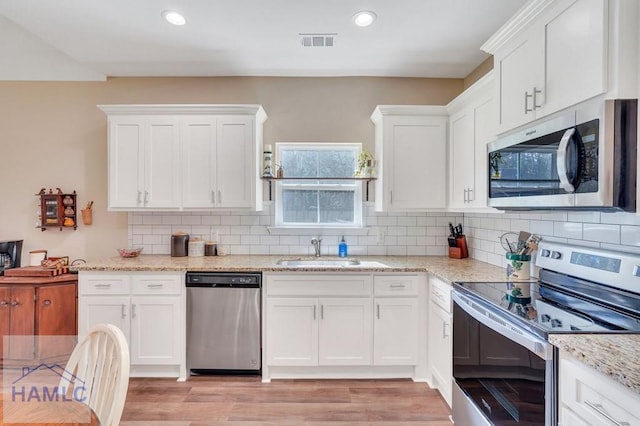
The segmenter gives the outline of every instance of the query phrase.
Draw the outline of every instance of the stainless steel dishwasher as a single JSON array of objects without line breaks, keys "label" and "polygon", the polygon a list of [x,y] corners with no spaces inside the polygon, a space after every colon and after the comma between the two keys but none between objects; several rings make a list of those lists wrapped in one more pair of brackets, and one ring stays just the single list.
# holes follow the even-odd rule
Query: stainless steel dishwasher
[{"label": "stainless steel dishwasher", "polygon": [[261,273],[188,272],[186,276],[187,298],[187,368],[194,374],[236,373],[259,374],[261,367]]}]

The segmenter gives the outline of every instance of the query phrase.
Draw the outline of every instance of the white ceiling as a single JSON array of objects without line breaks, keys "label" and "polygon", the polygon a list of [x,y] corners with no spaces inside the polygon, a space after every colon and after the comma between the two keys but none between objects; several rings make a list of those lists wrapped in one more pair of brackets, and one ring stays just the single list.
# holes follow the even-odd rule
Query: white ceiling
[{"label": "white ceiling", "polygon": [[[527,0],[0,0],[0,80],[102,80],[108,76],[382,76],[463,78],[489,56],[478,49]],[[302,47],[299,33],[337,33],[334,47]],[[359,28],[352,24],[351,17],[356,12],[363,9],[376,11],[378,18],[371,27]],[[161,18],[161,12],[167,9],[179,11],[187,18],[187,25],[180,27],[170,25]]]}]

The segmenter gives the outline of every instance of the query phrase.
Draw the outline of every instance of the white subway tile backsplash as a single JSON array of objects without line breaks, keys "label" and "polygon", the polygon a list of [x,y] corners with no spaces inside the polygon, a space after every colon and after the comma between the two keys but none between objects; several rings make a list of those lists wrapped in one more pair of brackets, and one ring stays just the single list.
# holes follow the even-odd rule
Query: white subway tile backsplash
[{"label": "white subway tile backsplash", "polygon": [[410,226],[414,227],[417,226],[417,217],[413,216],[409,216],[405,217],[399,217],[397,221],[397,225],[400,226],[405,226],[409,227]]},{"label": "white subway tile backsplash", "polygon": [[529,232],[533,233],[540,236],[552,236],[554,232],[554,222],[550,221],[542,220],[532,220],[530,223]]},{"label": "white subway tile backsplash", "polygon": [[640,226],[636,226],[622,225],[620,231],[620,235],[621,239],[620,243],[626,245],[640,247]]},{"label": "white subway tile backsplash", "polygon": [[583,233],[582,238],[585,240],[602,242],[605,243],[620,244],[620,225],[614,225],[595,223],[585,223],[582,225]]},{"label": "white subway tile backsplash", "polygon": [[239,216],[223,216],[222,215],[220,224],[223,225],[240,225],[241,220]]},{"label": "white subway tile backsplash", "polygon": [[571,222],[578,222],[601,223],[601,212],[582,212],[567,212],[567,220]]},{"label": "white subway tile backsplash", "polygon": [[577,239],[582,239],[582,223],[564,222],[554,222],[554,236],[559,237]]}]

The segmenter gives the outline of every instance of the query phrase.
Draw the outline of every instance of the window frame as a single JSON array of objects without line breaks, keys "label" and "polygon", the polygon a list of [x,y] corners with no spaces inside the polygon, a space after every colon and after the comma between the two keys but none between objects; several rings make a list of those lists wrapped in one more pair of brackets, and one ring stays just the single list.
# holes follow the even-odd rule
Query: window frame
[{"label": "window frame", "polygon": [[[275,202],[274,227],[279,228],[326,228],[359,229],[364,227],[362,193],[362,184],[353,177],[358,157],[362,150],[362,143],[356,143],[286,142],[277,142],[275,152],[278,165],[283,150],[304,150],[315,151],[345,149],[354,151],[355,156],[354,171],[351,176],[330,176],[337,179],[318,178],[318,180],[306,178],[299,180],[275,180]],[[283,206],[284,198],[282,193],[286,190],[304,190],[353,191],[354,195],[354,221],[349,223],[337,222],[320,222],[320,216],[318,213],[318,222],[312,223],[300,223],[284,222]],[[285,179],[290,178],[284,169]],[[318,212],[322,211],[318,208]]]}]

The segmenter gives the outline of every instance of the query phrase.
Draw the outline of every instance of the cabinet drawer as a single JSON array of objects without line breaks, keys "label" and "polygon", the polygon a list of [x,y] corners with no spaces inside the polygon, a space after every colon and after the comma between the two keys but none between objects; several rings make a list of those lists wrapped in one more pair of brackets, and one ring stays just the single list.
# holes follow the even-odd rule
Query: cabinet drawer
[{"label": "cabinet drawer", "polygon": [[418,293],[419,277],[415,275],[382,275],[374,277],[374,292],[376,296],[404,296],[417,295]]},{"label": "cabinet drawer", "polygon": [[307,274],[299,273],[270,275],[265,278],[265,287],[267,295],[292,296],[304,295],[305,296],[313,295],[318,296],[369,296],[372,292],[372,282],[370,274],[347,274],[349,275],[327,273],[323,275],[313,274]]},{"label": "cabinet drawer", "polygon": [[451,285],[438,278],[434,276],[430,276],[430,281],[429,279],[431,290],[430,289],[431,298],[432,302],[437,305],[443,309],[448,313],[452,312],[451,311]]},{"label": "cabinet drawer", "polygon": [[81,273],[79,277],[78,289],[78,293],[82,295],[98,295],[102,294],[109,295],[125,295],[130,293],[130,277],[126,275],[114,274],[92,274],[87,276]]},{"label": "cabinet drawer", "polygon": [[590,425],[606,425],[615,424],[640,425],[640,418],[636,409],[640,404],[640,396],[634,392],[594,369],[583,364],[576,360],[562,356],[560,363],[560,397],[562,405],[567,407]]},{"label": "cabinet drawer", "polygon": [[143,275],[136,275],[132,276],[132,293],[136,295],[147,295],[151,294],[156,295],[162,295],[166,294],[177,295],[181,294],[181,291],[183,286],[182,275],[176,275],[147,274]]}]

